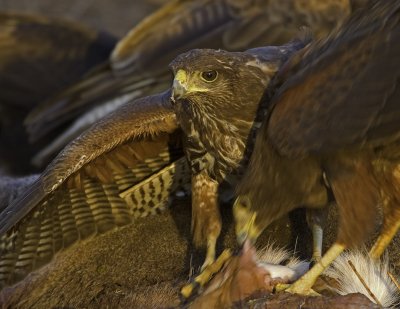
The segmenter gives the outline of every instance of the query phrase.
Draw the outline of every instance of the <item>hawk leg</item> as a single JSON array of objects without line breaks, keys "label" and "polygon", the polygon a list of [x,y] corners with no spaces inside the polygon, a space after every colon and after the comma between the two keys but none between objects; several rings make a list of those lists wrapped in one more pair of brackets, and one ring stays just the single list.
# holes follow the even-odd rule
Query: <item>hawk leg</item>
[{"label": "hawk leg", "polygon": [[372,258],[376,260],[379,259],[397,232],[400,227],[400,209],[392,208],[390,212],[385,215],[382,230],[379,236],[369,253]]},{"label": "hawk leg", "polygon": [[312,290],[312,287],[320,275],[343,251],[346,247],[342,244],[335,242],[330,248],[314,266],[310,270],[294,283],[288,287],[287,285],[278,285],[276,289],[278,290],[284,290],[287,292],[299,294],[304,295],[316,295],[317,293]]},{"label": "hawk leg", "polygon": [[216,261],[206,266],[202,272],[189,284],[185,285],[181,290],[181,294],[184,298],[188,298],[192,295],[194,290],[198,287],[202,287],[209,282],[213,275],[220,271],[225,263],[232,255],[231,251],[229,249],[225,249]]},{"label": "hawk leg", "polygon": [[192,231],[194,244],[198,247],[202,246],[206,244],[207,248],[206,258],[202,268],[203,269],[214,262],[215,256],[216,243],[220,233],[222,224],[218,204],[218,190],[219,184],[214,180],[203,173],[200,173],[192,177]]},{"label": "hawk leg", "polygon": [[312,261],[316,263],[321,259],[322,255],[323,233],[324,228],[327,216],[327,208],[319,209],[312,209],[308,208],[306,214],[307,218],[307,222],[312,231],[313,243],[313,250]]},{"label": "hawk leg", "polygon": [[322,256],[322,252],[323,234],[323,229],[320,225],[316,224],[313,224],[312,228],[313,244],[313,251],[312,260],[315,262],[321,261],[320,260]]},{"label": "hawk leg", "polygon": [[390,168],[387,167],[379,169],[382,183],[383,183],[382,201],[383,211],[383,223],[380,235],[371,249],[369,253],[374,260],[378,260],[385,250],[397,232],[400,227],[400,196],[399,192],[400,182],[400,169],[398,164],[396,164]]}]

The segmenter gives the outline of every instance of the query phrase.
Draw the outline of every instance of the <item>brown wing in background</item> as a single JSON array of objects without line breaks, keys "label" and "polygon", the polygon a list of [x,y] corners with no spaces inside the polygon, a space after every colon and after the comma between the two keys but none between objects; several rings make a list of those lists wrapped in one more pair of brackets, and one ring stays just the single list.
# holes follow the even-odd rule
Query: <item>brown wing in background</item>
[{"label": "brown wing in background", "polygon": [[[202,36],[207,36],[214,30],[227,23],[230,18],[222,1],[186,1],[178,0],[167,4],[158,11],[147,18],[137,26],[123,39],[119,42],[109,62],[100,67],[80,83],[62,93],[57,97],[45,102],[30,114],[26,121],[28,133],[33,142],[62,124],[71,120],[89,110],[93,114],[91,109],[104,104],[104,109],[97,109],[98,115],[93,119],[99,119],[113,109],[124,103],[146,95],[150,95],[163,90],[170,86],[172,79],[172,75],[168,69],[168,63],[183,50],[190,49],[190,43],[201,41]],[[92,123],[86,121],[79,130],[74,131],[75,137]],[[62,142],[65,143],[71,140],[70,136]],[[199,16],[195,20],[194,16]]]},{"label": "brown wing in background", "polygon": [[170,91],[139,100],[134,104],[126,105],[104,119],[68,146],[60,154],[29,189],[18,199],[6,208],[0,215],[0,286],[10,285],[25,277],[28,273],[48,262],[60,250],[69,246],[75,242],[86,238],[132,222],[135,218],[157,213],[167,206],[174,191],[189,181],[189,172],[180,147],[180,140],[174,115],[169,106]]},{"label": "brown wing in background", "polygon": [[[67,129],[38,153],[33,161],[38,166],[42,166],[53,156],[69,142],[97,121],[120,106],[141,97],[163,91],[171,85],[170,72],[166,72],[152,77],[147,78],[142,75],[138,76],[133,76],[127,79],[114,78],[113,72],[109,70],[108,64],[96,70],[94,74],[85,79],[84,82],[70,88],[60,94],[57,98],[61,98],[57,105],[41,105],[38,110],[41,118],[37,123],[31,125],[31,115],[26,121],[28,133],[32,142],[42,138],[61,126],[76,118],[77,120],[72,123]],[[98,104],[100,99],[105,104]],[[45,113],[40,114],[39,109]]]},{"label": "brown wing in background", "polygon": [[397,58],[400,53],[400,2],[396,1],[374,7],[373,14],[365,14],[361,11],[357,18],[353,18],[340,32],[323,42],[317,43],[309,49],[292,70],[295,74],[285,81],[273,98],[275,106],[272,111],[268,129],[269,135],[274,144],[282,154],[293,156],[310,154],[328,154],[334,150],[353,147],[376,146],[389,143],[399,138],[400,130],[399,118],[400,114],[400,63]]},{"label": "brown wing in background", "polygon": [[73,22],[52,19],[40,16],[14,13],[0,13],[0,86],[2,90],[0,94],[0,101],[2,105],[16,106],[29,109],[75,82],[88,70],[107,59],[117,40],[106,33],[100,33]]},{"label": "brown wing in background", "polygon": [[32,155],[43,145],[30,146],[22,123],[28,112],[38,104],[75,82],[94,66],[104,61],[108,57],[116,42],[111,36],[88,29],[76,23],[51,19],[34,15],[10,13],[0,13],[0,150],[0,159],[11,166],[11,171],[20,173],[29,171],[29,162]]}]

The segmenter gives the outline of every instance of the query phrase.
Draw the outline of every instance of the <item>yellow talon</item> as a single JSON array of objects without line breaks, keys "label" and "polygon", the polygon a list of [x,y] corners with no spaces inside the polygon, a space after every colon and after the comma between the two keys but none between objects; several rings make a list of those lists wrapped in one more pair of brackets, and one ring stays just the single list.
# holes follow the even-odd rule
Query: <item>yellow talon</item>
[{"label": "yellow talon", "polygon": [[301,289],[303,288],[297,286],[296,283],[292,284],[287,284],[279,283],[275,286],[275,290],[276,292],[280,292],[284,291],[289,293],[296,294],[311,296],[320,296],[322,295],[318,293],[312,289],[307,288],[305,289]]},{"label": "yellow talon", "polygon": [[184,286],[181,290],[181,295],[185,298],[189,298],[192,294],[195,285],[192,283],[190,284],[188,284]]},{"label": "yellow talon", "polygon": [[317,292],[310,288],[304,288],[300,286],[300,287],[295,283],[293,284],[285,290],[285,292],[307,296],[321,296],[321,294],[317,293]]},{"label": "yellow talon", "polygon": [[227,260],[231,257],[232,253],[229,249],[225,249],[215,262],[205,267],[204,271],[195,278],[193,282],[184,286],[181,290],[181,295],[185,298],[189,298],[192,294],[197,285],[201,287],[203,287],[206,283],[210,282],[209,281],[215,273],[219,272]]},{"label": "yellow talon", "polygon": [[275,285],[275,291],[278,292],[284,291],[290,287],[290,284],[279,283]]}]

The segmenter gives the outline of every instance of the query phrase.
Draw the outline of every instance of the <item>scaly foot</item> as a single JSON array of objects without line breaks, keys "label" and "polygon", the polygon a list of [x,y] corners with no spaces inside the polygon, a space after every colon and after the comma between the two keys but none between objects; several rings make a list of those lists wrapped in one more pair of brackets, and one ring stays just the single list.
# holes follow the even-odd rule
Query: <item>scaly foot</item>
[{"label": "scaly foot", "polygon": [[314,291],[314,290],[303,285],[300,285],[296,282],[292,284],[277,284],[275,287],[275,291],[278,292],[284,291],[289,293],[302,295],[307,296],[321,296],[320,294]]},{"label": "scaly foot", "polygon": [[185,298],[189,298],[193,293],[195,291],[202,287],[209,282],[213,275],[220,271],[226,261],[230,258],[232,254],[230,250],[226,248],[213,264],[207,265],[204,269],[191,283],[184,286],[181,290],[181,295]]}]

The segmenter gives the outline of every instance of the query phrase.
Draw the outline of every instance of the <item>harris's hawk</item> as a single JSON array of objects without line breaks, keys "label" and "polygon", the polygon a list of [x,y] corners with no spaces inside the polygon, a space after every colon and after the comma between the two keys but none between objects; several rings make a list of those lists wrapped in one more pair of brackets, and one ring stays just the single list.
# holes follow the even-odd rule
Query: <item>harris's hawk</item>
[{"label": "harris's hawk", "polygon": [[288,62],[272,83],[266,99],[271,102],[267,119],[260,130],[248,168],[237,189],[238,197],[234,205],[237,239],[241,243],[248,239],[254,242],[267,225],[282,215],[299,206],[320,207],[327,203],[328,186],[332,191],[339,208],[339,222],[337,240],[314,267],[286,291],[306,294],[310,292],[313,284],[321,272],[346,248],[360,244],[375,226],[379,202],[384,206],[384,221],[381,235],[371,251],[372,257],[379,257],[397,231],[400,224],[399,209],[399,149],[400,127],[399,115],[400,83],[400,64],[398,57],[400,50],[400,1],[376,1],[370,8],[358,12],[338,31],[325,40],[314,43],[306,50]]},{"label": "harris's hawk", "polygon": [[218,205],[221,186],[226,183],[234,187],[240,178],[248,161],[255,134],[265,116],[266,104],[261,104],[264,93],[271,79],[282,64],[296,51],[303,48],[309,38],[305,36],[304,40],[295,40],[286,45],[252,49],[245,52],[229,52],[221,50],[201,49],[192,50],[177,57],[171,64],[175,77],[172,89],[172,102],[180,126],[184,133],[183,145],[192,173],[192,229],[195,245],[207,245],[207,255],[203,267],[214,261],[216,242],[221,230],[221,219]]}]

